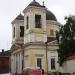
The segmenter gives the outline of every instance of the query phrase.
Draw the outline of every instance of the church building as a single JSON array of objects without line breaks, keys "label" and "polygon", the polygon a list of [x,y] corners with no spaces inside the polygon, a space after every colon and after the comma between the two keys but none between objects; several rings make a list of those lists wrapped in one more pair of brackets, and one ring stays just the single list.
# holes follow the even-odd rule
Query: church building
[{"label": "church building", "polygon": [[25,15],[19,14],[12,22],[12,38],[11,55],[11,70],[12,74],[18,73],[16,74],[21,74],[24,69],[29,68],[37,68],[37,67],[41,69],[44,69],[45,72],[49,71],[50,72],[54,72],[59,70],[58,55],[57,51],[58,47],[58,45],[56,43],[56,31],[59,31],[60,25],[60,24],[57,20],[55,16],[52,12],[48,10],[46,6],[45,6],[43,1],[43,5],[39,4],[36,0],[34,0],[23,10],[23,14]]}]

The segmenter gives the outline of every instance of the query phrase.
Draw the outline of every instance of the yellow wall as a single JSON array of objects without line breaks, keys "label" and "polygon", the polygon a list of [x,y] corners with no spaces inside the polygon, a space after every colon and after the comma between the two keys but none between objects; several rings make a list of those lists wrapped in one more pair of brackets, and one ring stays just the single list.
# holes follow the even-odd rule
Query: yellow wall
[{"label": "yellow wall", "polygon": [[43,46],[37,45],[30,45],[27,50],[28,51],[24,51],[26,52],[24,53],[29,55],[28,59],[29,58],[28,62],[29,60],[29,66],[32,67],[36,68],[37,66],[36,59],[40,57],[42,58],[42,67],[46,72],[46,55],[45,46],[41,45]]},{"label": "yellow wall", "polygon": [[[56,22],[52,23],[54,22],[50,23],[52,21],[49,20],[47,21],[46,22],[47,30],[46,28],[48,37],[55,37],[56,35],[56,31],[59,31],[59,26],[54,23],[58,23]],[[53,30],[54,32],[54,36],[50,35],[50,30]]]}]

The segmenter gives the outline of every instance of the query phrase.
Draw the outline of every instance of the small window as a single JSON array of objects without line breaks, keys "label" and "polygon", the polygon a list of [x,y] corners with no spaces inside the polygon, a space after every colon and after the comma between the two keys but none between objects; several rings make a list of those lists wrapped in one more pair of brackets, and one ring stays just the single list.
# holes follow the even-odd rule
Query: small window
[{"label": "small window", "polygon": [[30,28],[29,27],[29,17],[27,16],[26,20],[27,22],[26,29]]},{"label": "small window", "polygon": [[35,27],[37,28],[41,28],[41,15],[35,15]]},{"label": "small window", "polygon": [[42,67],[42,59],[41,58],[37,58],[37,67],[40,67],[41,70]]},{"label": "small window", "polygon": [[20,26],[20,37],[24,37],[24,26]]},{"label": "small window", "polygon": [[50,33],[51,34],[49,35],[54,36],[54,32],[51,28]]},{"label": "small window", "polygon": [[55,69],[55,58],[51,58],[51,69]]},{"label": "small window", "polygon": [[13,33],[13,37],[15,37],[15,28],[14,26]]}]

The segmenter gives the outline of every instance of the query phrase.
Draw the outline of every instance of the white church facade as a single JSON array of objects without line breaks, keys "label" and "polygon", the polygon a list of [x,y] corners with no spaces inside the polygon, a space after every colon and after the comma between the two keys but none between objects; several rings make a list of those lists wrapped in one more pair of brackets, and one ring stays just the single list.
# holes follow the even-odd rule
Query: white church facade
[{"label": "white church facade", "polygon": [[59,70],[58,55],[57,51],[58,47],[56,43],[55,44],[56,40],[56,31],[59,31],[60,25],[60,24],[57,20],[54,14],[45,7],[47,6],[41,5],[37,2],[38,1],[33,0],[23,11],[24,16],[21,14],[16,17],[12,22],[12,29],[13,31],[12,36],[13,34],[12,39],[13,37],[12,41],[12,45],[11,50],[12,51],[11,56],[11,70],[12,74],[18,73],[16,74],[21,74],[24,68],[29,68],[27,67],[33,68],[31,67],[35,68],[38,67],[45,70],[45,72],[49,71],[52,72],[57,71]]}]

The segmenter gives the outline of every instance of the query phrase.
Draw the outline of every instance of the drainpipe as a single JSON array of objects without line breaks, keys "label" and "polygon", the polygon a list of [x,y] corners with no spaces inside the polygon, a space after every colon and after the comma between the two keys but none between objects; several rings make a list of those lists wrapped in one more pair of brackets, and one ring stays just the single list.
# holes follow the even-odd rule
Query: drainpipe
[{"label": "drainpipe", "polygon": [[48,57],[47,58],[48,54],[47,55],[48,51],[48,42],[45,42],[46,48],[46,68],[47,70],[46,70],[48,74]]},{"label": "drainpipe", "polygon": [[21,48],[22,52],[22,71],[23,73],[24,63],[24,49],[22,44]]}]

